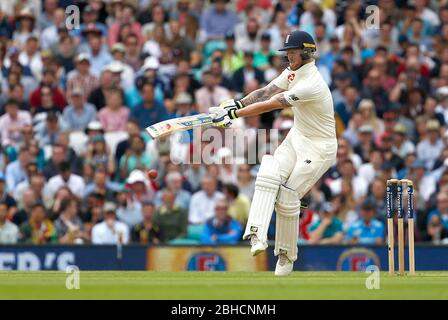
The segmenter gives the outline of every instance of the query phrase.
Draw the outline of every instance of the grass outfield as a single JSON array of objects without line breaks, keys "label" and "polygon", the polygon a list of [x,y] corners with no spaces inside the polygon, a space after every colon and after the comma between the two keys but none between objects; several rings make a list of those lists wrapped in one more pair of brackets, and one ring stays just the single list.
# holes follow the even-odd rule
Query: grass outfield
[{"label": "grass outfield", "polygon": [[256,273],[238,272],[163,272],[98,271],[96,272],[80,271],[80,290],[66,290],[65,285],[67,275],[63,272],[36,272],[2,271],[0,275],[0,299],[448,299],[448,272],[418,272],[416,276],[401,277],[397,276],[390,277],[385,273],[381,273],[380,290],[368,290],[365,286],[367,274],[359,272],[295,272],[288,277],[282,278],[274,277],[272,272],[260,272]]}]

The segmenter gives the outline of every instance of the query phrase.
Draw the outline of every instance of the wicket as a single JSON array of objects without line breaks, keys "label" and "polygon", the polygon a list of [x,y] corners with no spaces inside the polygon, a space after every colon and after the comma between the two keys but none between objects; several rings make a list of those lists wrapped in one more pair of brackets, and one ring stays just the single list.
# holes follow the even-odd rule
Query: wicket
[{"label": "wicket", "polygon": [[[407,198],[408,244],[409,275],[415,275],[414,231],[414,219],[413,196],[413,181],[406,179],[399,180],[395,179],[387,179],[386,200],[386,210],[388,238],[388,249],[389,275],[393,275],[395,271],[394,244],[394,221],[393,223],[395,209],[396,207],[398,222],[397,221],[398,229],[398,270],[400,275],[405,275],[404,240],[404,221],[403,198],[403,185],[406,184],[408,197]],[[394,196],[396,197],[396,206],[394,205],[395,201]]]}]

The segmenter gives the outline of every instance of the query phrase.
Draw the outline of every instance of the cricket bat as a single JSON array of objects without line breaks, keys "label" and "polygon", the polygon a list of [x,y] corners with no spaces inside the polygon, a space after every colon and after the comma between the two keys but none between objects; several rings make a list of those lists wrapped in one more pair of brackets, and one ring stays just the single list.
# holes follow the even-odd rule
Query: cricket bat
[{"label": "cricket bat", "polygon": [[147,131],[153,139],[164,137],[171,134],[175,132],[189,130],[199,126],[204,126],[211,125],[213,119],[215,115],[211,114],[202,113],[200,114],[183,117],[175,118],[159,122],[146,128]]}]

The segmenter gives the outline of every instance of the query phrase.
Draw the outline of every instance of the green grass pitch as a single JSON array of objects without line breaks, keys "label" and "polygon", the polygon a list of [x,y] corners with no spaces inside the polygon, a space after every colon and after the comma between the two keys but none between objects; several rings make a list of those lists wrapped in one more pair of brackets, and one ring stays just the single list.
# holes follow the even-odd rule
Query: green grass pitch
[{"label": "green grass pitch", "polygon": [[160,272],[100,271],[94,272],[80,271],[80,290],[67,290],[65,286],[67,274],[63,272],[36,272],[4,271],[0,274],[0,299],[302,299],[448,299],[448,272],[419,272],[414,276],[390,276],[382,271],[380,278],[380,290],[368,290],[365,285],[367,274],[360,272],[295,272],[289,276],[282,278],[274,277],[273,272]]}]

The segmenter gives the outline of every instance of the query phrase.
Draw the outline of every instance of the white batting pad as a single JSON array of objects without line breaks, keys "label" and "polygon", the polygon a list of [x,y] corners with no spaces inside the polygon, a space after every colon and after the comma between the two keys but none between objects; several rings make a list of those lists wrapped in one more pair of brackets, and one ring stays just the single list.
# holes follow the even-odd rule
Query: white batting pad
[{"label": "white batting pad", "polygon": [[276,256],[281,253],[286,254],[290,261],[295,261],[297,257],[298,225],[299,221],[300,205],[300,200],[297,192],[282,185],[281,185],[278,194],[277,202],[275,207],[277,215],[276,216],[276,225],[275,248],[274,253]]},{"label": "white batting pad", "polygon": [[255,190],[249,214],[248,222],[242,239],[248,239],[250,235],[257,234],[258,239],[264,243],[267,241],[267,232],[274,208],[274,206],[281,181],[278,164],[272,155],[264,155],[258,172],[255,184]]}]

